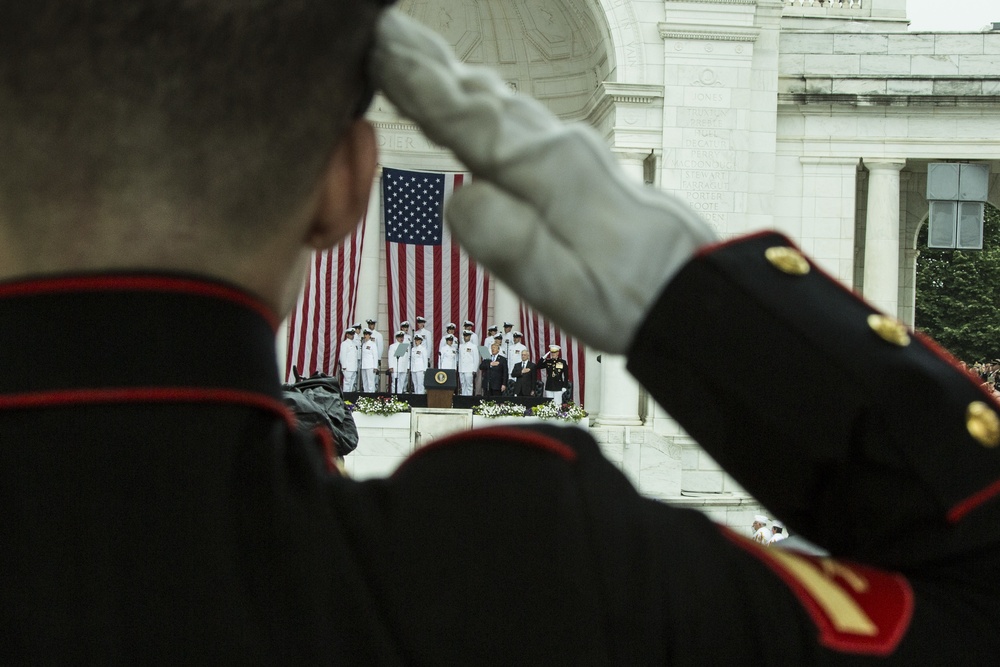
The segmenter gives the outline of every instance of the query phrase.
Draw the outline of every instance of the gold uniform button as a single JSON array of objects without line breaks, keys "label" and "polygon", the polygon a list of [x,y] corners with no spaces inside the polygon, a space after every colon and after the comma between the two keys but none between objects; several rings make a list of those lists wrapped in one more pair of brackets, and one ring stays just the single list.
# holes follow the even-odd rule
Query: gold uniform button
[{"label": "gold uniform button", "polygon": [[775,267],[786,274],[797,276],[808,274],[810,270],[810,265],[804,256],[798,251],[790,247],[784,246],[774,246],[766,250],[765,255],[766,259]]},{"label": "gold uniform button", "polygon": [[984,402],[974,401],[968,407],[966,413],[966,422],[967,430],[973,438],[986,448],[993,448],[1000,445],[1000,418],[993,409]]},{"label": "gold uniform button", "polygon": [[893,345],[900,347],[905,347],[910,344],[911,338],[905,325],[894,318],[878,314],[873,314],[868,316],[867,321],[869,326],[879,337]]}]

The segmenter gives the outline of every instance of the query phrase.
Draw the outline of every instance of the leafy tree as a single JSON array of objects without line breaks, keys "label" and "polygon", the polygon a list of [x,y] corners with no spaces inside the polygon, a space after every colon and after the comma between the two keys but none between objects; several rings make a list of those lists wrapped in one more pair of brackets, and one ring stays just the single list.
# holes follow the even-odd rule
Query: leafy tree
[{"label": "leafy tree", "polygon": [[1000,211],[987,204],[984,226],[984,247],[982,251],[941,250],[927,248],[927,225],[921,230],[917,245],[919,252],[917,263],[916,326],[935,339],[957,357],[969,363],[1000,359]]}]

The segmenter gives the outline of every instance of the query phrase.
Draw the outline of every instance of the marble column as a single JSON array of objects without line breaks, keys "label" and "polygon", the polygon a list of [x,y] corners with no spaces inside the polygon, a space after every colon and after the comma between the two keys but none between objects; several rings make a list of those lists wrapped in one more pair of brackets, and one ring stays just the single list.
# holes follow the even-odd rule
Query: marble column
[{"label": "marble column", "polygon": [[[502,326],[504,321],[508,321],[514,324],[514,330],[523,331],[524,323],[520,323],[520,299],[516,294],[500,281],[496,281],[494,293],[494,319],[492,323],[500,325],[502,334]],[[485,327],[479,327],[485,332]]]},{"label": "marble column", "polygon": [[865,298],[877,308],[894,317],[898,315],[898,306],[900,251],[900,172],[905,164],[905,159],[864,159],[864,164],[869,169],[863,289]]},{"label": "marble column", "polygon": [[286,380],[285,376],[286,370],[286,362],[288,351],[289,319],[287,316],[279,326],[276,335],[275,344],[277,367],[279,375],[282,381]]},{"label": "marble column", "polygon": [[640,392],[639,385],[626,370],[626,360],[625,356],[603,354],[601,366],[601,397],[600,412],[596,419],[597,426],[637,426],[642,424],[638,414],[638,407]]},{"label": "marble column", "polygon": [[[597,426],[634,426],[641,425],[639,414],[640,387],[626,369],[626,360],[624,356],[602,354],[601,370],[600,411],[596,419]],[[649,153],[627,152],[618,152],[617,157],[624,171],[638,182],[643,183],[643,161]],[[628,220],[622,220],[619,224],[628,224]]]},{"label": "marble column", "polygon": [[357,301],[354,321],[366,326],[365,320],[373,316],[377,321],[377,327],[383,336],[383,354],[392,341],[392,334],[389,330],[390,324],[387,320],[387,316],[379,314],[379,298],[381,269],[380,265],[381,229],[381,169],[379,169],[374,180],[371,190],[363,239],[362,255],[359,270],[359,280]]}]

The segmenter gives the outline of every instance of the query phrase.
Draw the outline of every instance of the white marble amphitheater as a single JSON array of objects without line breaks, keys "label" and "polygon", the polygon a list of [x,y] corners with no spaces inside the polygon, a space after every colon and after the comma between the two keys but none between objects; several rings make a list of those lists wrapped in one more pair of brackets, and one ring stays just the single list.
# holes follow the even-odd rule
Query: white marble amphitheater
[{"label": "white marble amphitheater", "polygon": [[[595,126],[633,178],[686,198],[725,238],[768,227],[788,233],[829,272],[885,310],[913,324],[916,234],[927,219],[926,166],[934,162],[976,162],[990,165],[989,201],[1000,206],[1000,30],[960,33],[909,32],[904,0],[457,0],[402,0],[400,8],[444,34],[464,60],[494,66],[518,93],[535,96],[563,118]],[[759,505],[728,478],[628,375],[622,359],[588,350],[586,401],[592,435],[645,495],[701,509],[723,523],[746,527]],[[370,117],[377,127],[384,166],[431,171],[458,171],[462,167],[446,152],[428,143],[414,126],[397,116],[387,103],[377,101]],[[362,441],[347,466],[358,477],[385,474],[414,446],[406,425],[387,428],[360,420]],[[382,230],[368,225],[358,313],[378,312],[381,323],[387,321]],[[518,320],[518,300],[502,285],[491,286],[491,321]]]}]

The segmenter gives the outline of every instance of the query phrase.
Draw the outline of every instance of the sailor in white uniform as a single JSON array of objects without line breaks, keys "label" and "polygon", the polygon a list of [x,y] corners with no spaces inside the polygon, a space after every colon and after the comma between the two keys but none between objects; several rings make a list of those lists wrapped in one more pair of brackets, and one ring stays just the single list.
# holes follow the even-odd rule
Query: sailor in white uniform
[{"label": "sailor in white uniform", "polygon": [[401,357],[396,357],[396,352],[400,344],[405,343],[403,331],[397,331],[395,335],[395,341],[389,346],[387,360],[387,367],[389,371],[390,377],[388,390],[392,393],[404,393],[408,382],[409,360],[408,355],[404,353]]},{"label": "sailor in white uniform", "polygon": [[353,328],[344,331],[344,338],[341,345],[339,357],[339,362],[341,369],[343,379],[342,386],[344,392],[352,392],[356,391],[358,371],[360,360],[360,353],[355,341],[355,332]]},{"label": "sailor in white uniform", "polygon": [[425,344],[424,335],[418,332],[414,334],[414,340],[410,356],[410,373],[413,384],[413,393],[418,394],[425,394],[426,392],[424,385],[424,373],[429,367],[430,362],[428,356],[429,351]]},{"label": "sailor in white uniform", "polygon": [[445,346],[439,350],[439,360],[438,367],[442,369],[457,369],[458,351],[458,347],[455,343],[455,338],[453,334],[449,334],[445,336]]},{"label": "sailor in white uniform", "polygon": [[366,393],[375,393],[377,390],[377,376],[376,371],[379,361],[377,344],[372,337],[372,329],[365,328],[363,331],[363,337],[361,347],[361,372],[363,391]]},{"label": "sailor in white uniform", "polygon": [[460,387],[460,394],[464,396],[472,396],[474,392],[475,375],[478,370],[481,359],[479,347],[473,340],[473,331],[467,329],[462,332],[463,341],[459,344],[458,365],[458,372]]}]

